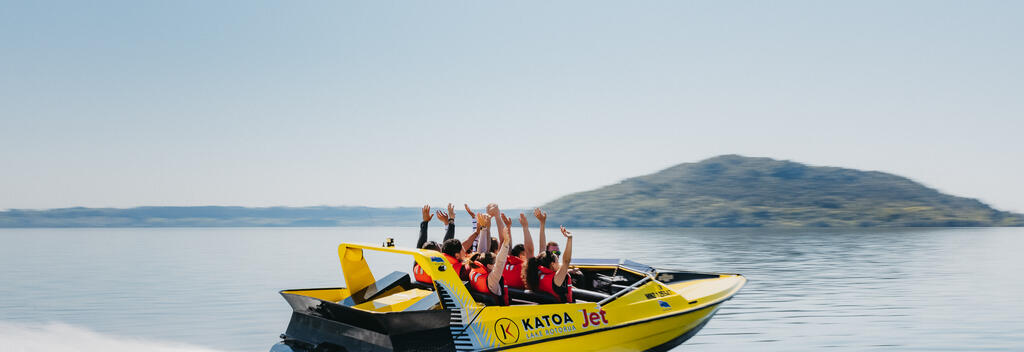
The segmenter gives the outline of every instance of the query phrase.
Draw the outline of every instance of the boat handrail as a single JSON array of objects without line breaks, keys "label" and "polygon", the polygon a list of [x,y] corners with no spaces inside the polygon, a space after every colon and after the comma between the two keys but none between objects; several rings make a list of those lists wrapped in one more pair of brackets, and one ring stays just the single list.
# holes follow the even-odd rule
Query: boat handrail
[{"label": "boat handrail", "polygon": [[597,303],[597,306],[600,307],[612,300],[613,300],[626,293],[636,289],[641,285],[653,279],[651,275],[645,275],[644,278],[638,281],[632,285],[621,290],[602,300]]}]

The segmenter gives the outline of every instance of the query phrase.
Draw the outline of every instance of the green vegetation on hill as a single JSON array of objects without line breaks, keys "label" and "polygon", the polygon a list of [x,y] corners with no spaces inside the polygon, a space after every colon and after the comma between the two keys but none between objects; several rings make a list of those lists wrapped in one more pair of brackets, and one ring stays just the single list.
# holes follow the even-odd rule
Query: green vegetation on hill
[{"label": "green vegetation on hill", "polygon": [[1024,216],[996,210],[977,200],[947,195],[903,177],[881,172],[856,170],[833,167],[814,167],[790,161],[729,155],[724,155],[693,163],[684,163],[653,174],[631,178],[617,184],[565,196],[543,206],[556,224],[562,223],[578,226],[642,227],[649,226],[718,227],[791,227],[814,226],[859,227],[880,226],[1024,226]]}]

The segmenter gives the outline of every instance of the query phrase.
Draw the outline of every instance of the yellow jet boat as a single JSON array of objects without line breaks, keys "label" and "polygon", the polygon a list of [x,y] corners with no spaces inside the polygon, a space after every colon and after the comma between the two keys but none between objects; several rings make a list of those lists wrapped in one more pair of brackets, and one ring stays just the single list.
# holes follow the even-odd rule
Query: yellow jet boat
[{"label": "yellow jet boat", "polygon": [[[696,334],[725,302],[738,292],[747,280],[742,275],[692,272],[657,269],[627,260],[574,260],[573,295],[576,303],[555,303],[546,295],[510,289],[511,306],[488,305],[491,296],[471,292],[438,251],[356,244],[341,244],[338,249],[344,278],[349,287],[286,290],[280,292],[294,311],[282,341],[271,347],[271,352],[400,351],[494,351],[498,350],[601,351],[664,351],[677,346]],[[397,271],[378,279],[373,276],[363,255],[369,251],[379,251],[408,256],[433,278],[433,286],[416,282],[405,272]]]}]

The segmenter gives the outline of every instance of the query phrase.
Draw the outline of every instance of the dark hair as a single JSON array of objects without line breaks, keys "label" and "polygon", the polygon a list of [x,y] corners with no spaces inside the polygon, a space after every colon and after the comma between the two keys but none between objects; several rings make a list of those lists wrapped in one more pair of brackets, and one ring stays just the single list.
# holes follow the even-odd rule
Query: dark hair
[{"label": "dark hair", "polygon": [[499,244],[497,240],[498,239],[491,238],[491,241],[488,250],[492,253],[496,253],[499,249]]},{"label": "dark hair", "polygon": [[482,267],[486,268],[487,265],[494,264],[495,260],[494,254],[487,252],[489,253],[474,253],[470,258],[470,262],[473,267]]},{"label": "dark hair", "polygon": [[512,248],[510,252],[510,256],[518,256],[523,252],[525,251],[525,246],[522,244],[517,244]]},{"label": "dark hair", "polygon": [[453,238],[451,239],[445,240],[442,244],[441,252],[449,255],[454,257],[463,250],[463,244],[458,240]]},{"label": "dark hair", "polygon": [[425,249],[437,251],[440,251],[440,246],[434,241],[429,241],[425,243],[424,243],[421,249]]},{"label": "dark hair", "polygon": [[549,251],[543,251],[536,257],[528,259],[527,265],[523,271],[523,278],[527,288],[535,292],[539,290],[540,272],[539,267],[548,267],[557,260],[557,257]]}]

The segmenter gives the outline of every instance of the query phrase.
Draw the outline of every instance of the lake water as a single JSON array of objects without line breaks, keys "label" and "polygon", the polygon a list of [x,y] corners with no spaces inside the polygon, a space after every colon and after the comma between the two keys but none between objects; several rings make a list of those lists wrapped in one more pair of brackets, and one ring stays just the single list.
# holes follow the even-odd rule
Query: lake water
[{"label": "lake water", "polygon": [[[891,350],[1020,351],[1024,348],[1024,228],[987,228],[983,229],[818,229],[796,230],[742,229],[576,229],[575,257],[623,257],[655,266],[694,270],[741,273],[750,280],[747,286],[724,307],[699,334],[676,350],[717,351],[840,351]],[[343,286],[336,250],[341,241],[380,242],[386,236],[395,237],[398,245],[414,246],[418,227],[349,227],[337,228],[2,229],[0,237],[0,351],[268,351],[288,322],[291,310],[277,292],[282,289]],[[440,238],[444,230],[433,225],[432,239]],[[459,238],[470,232],[464,227],[457,229]]]}]

